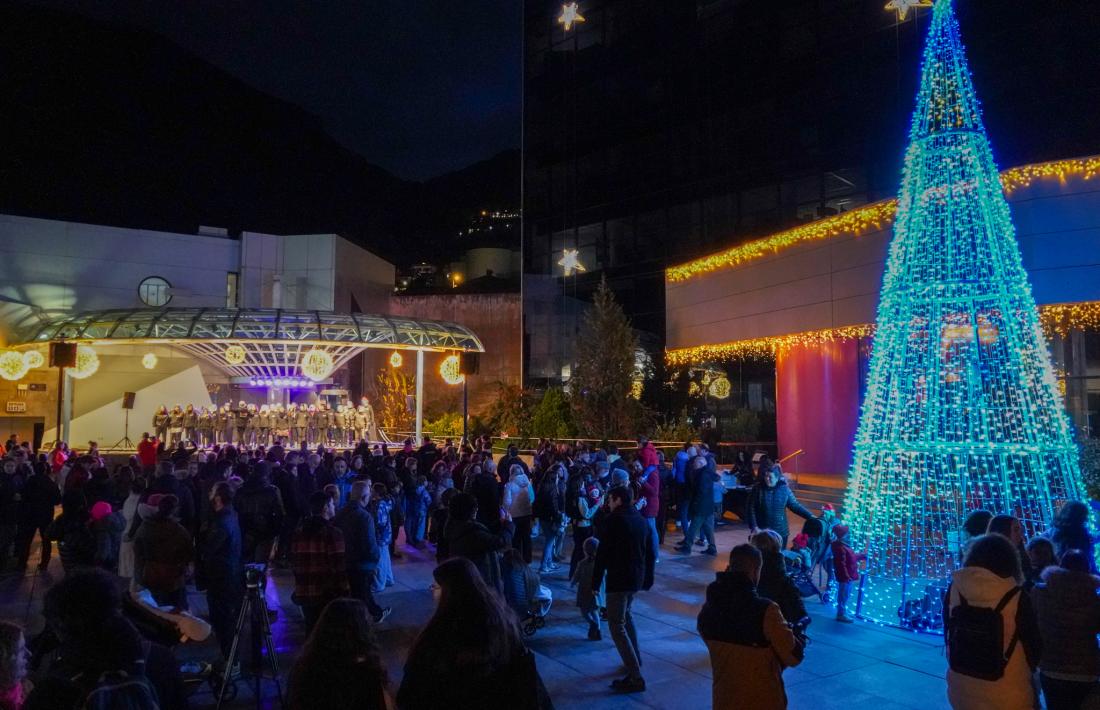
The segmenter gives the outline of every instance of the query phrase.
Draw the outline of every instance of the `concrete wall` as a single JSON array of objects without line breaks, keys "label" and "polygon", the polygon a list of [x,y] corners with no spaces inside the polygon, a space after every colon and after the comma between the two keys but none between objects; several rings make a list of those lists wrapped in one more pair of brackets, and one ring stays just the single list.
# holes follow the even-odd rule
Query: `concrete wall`
[{"label": "concrete wall", "polygon": [[341,312],[352,312],[352,297],[364,313],[388,313],[390,296],[393,292],[396,276],[394,265],[340,237],[334,237],[334,310]]},{"label": "concrete wall", "polygon": [[[731,269],[725,269],[677,283],[666,283],[667,348],[676,348],[800,332],[874,322],[884,266],[892,227],[858,236],[847,235],[796,246]],[[1026,188],[1016,189],[1009,198],[1024,264],[1029,274],[1038,304],[1093,300],[1100,300],[1100,179],[1086,180],[1072,177],[1064,182],[1042,178]]]}]

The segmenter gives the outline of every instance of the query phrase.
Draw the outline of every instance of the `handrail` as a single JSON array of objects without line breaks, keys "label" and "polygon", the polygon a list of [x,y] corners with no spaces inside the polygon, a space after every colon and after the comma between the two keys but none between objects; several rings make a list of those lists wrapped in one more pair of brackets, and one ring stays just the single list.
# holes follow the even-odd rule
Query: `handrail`
[{"label": "handrail", "polygon": [[805,449],[798,449],[798,450],[780,459],[777,463],[781,464],[795,457],[805,453]]}]

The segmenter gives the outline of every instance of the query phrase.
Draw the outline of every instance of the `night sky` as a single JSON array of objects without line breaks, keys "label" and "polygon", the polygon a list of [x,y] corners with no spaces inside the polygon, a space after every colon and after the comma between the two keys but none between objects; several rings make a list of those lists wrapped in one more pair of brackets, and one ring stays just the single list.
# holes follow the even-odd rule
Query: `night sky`
[{"label": "night sky", "polygon": [[301,3],[278,0],[109,0],[33,0],[38,4],[160,32],[186,49],[262,91],[294,103],[321,117],[333,138],[401,178],[421,179],[457,169],[520,144],[521,4],[518,0],[309,0]]}]

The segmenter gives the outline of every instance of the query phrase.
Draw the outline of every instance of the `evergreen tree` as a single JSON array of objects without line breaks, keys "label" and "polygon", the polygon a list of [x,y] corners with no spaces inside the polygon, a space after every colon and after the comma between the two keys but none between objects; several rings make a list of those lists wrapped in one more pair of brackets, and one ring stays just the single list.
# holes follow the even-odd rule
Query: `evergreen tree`
[{"label": "evergreen tree", "polygon": [[559,388],[550,388],[544,395],[532,413],[530,428],[533,436],[557,439],[567,438],[574,435],[575,431],[568,396]]},{"label": "evergreen tree", "polygon": [[570,382],[571,395],[579,427],[584,435],[598,439],[633,436],[640,405],[630,395],[635,366],[636,337],[621,307],[616,301],[604,278],[595,293],[594,303],[586,312],[582,334],[576,346],[577,358],[575,372]]},{"label": "evergreen tree", "polygon": [[1048,529],[1056,509],[1067,500],[1082,498],[1084,493],[1072,431],[1059,393],[999,177],[982,121],[951,0],[935,3],[923,56],[921,83],[911,127],[896,221],[882,286],[873,351],[845,503],[845,519],[851,526],[853,547],[868,554],[868,580],[859,590],[862,616],[895,624],[903,610],[922,609],[930,584],[943,584],[958,564],[957,535],[968,512],[982,508],[1019,517],[1030,536]]}]

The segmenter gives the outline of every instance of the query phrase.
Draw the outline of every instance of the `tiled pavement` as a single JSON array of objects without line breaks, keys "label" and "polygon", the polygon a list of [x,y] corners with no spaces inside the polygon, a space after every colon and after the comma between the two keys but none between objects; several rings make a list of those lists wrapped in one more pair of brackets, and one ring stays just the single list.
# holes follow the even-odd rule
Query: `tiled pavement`
[{"label": "tiled pavement", "polygon": [[[638,594],[634,607],[648,688],[645,694],[614,696],[606,686],[622,669],[606,628],[603,642],[589,642],[563,569],[543,580],[554,591],[555,601],[546,626],[529,641],[538,658],[538,668],[557,708],[611,709],[616,708],[706,708],[710,706],[710,668],[706,648],[694,630],[704,588],[725,560],[694,554],[688,558],[668,550],[680,534],[669,533],[652,591]],[[849,626],[833,621],[831,609],[812,599],[806,604],[814,620],[809,630],[812,641],[803,664],[784,673],[791,707],[824,710],[869,706],[877,710],[909,708],[928,710],[947,707],[943,677],[946,666],[940,637],[913,634],[857,622]],[[420,625],[430,616],[433,606],[431,585],[432,553],[403,547],[406,557],[395,563],[396,585],[379,596],[379,601],[395,610],[378,632],[395,691],[404,657]],[[43,593],[60,570],[56,557],[49,574],[0,578],[0,617],[26,623],[32,633],[41,628],[40,607]],[[276,571],[268,591],[271,603],[277,601],[283,610],[273,628],[285,673],[302,638],[299,614],[289,600],[292,582],[287,572]],[[719,550],[724,551],[745,539],[745,526],[733,523],[718,531]],[[181,657],[202,657],[215,653],[210,643],[178,650]],[[195,707],[213,707],[212,695],[199,692],[191,698]],[[254,707],[248,688],[243,687],[234,707]],[[264,686],[265,706],[275,707],[273,686]],[[192,594],[194,610],[205,612],[204,595]]]}]

